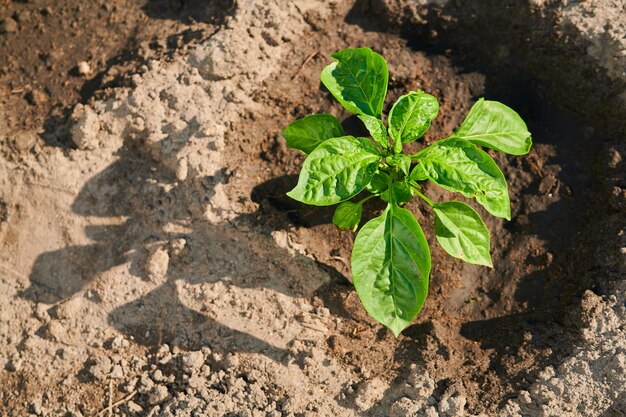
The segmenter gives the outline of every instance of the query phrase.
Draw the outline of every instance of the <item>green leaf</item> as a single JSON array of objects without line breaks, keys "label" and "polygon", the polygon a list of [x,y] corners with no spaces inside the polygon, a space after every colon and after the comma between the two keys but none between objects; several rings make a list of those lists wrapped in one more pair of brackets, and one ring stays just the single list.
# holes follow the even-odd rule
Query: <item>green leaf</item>
[{"label": "green leaf", "polygon": [[469,141],[476,144],[513,155],[523,155],[528,153],[532,145],[532,139],[525,123],[517,113],[506,105],[496,101],[488,101],[481,98],[474,105],[459,129],[455,132],[455,136]]},{"label": "green leaf", "polygon": [[332,219],[333,223],[341,230],[349,230],[356,231],[361,219],[362,213],[362,204],[349,201],[345,201],[339,205],[336,209]]},{"label": "green leaf", "polygon": [[336,61],[324,68],[320,77],[322,82],[335,98],[351,113],[368,115],[380,118],[386,94],[388,81],[388,73],[387,64],[383,57],[368,48],[357,48],[353,49],[346,49],[336,52],[332,56]]},{"label": "green leaf", "polygon": [[399,167],[403,173],[404,172],[407,176],[409,173],[410,167],[412,160],[411,155],[401,154],[395,154],[386,158],[386,162],[390,165],[395,167]]},{"label": "green leaf", "polygon": [[375,173],[370,182],[366,187],[367,191],[373,194],[380,194],[388,188],[389,182],[389,178],[388,174],[380,170]]},{"label": "green leaf", "polygon": [[424,171],[423,164],[419,164],[415,166],[410,175],[411,179],[417,182],[426,180],[428,177]]},{"label": "green leaf", "polygon": [[344,136],[344,132],[341,124],[334,115],[327,114],[315,114],[297,120],[293,122],[285,129],[280,133],[286,140],[288,146],[299,150],[306,154],[310,154],[319,144],[331,138]]},{"label": "green leaf", "polygon": [[390,187],[385,192],[381,194],[380,198],[385,201],[394,203],[398,204],[402,204],[407,202],[411,200],[413,196],[412,190],[410,186],[404,182],[397,181],[392,183]]},{"label": "green leaf", "polygon": [[411,174],[411,178],[417,181],[424,175],[429,179],[447,190],[461,193],[466,197],[470,198],[474,197],[492,215],[510,220],[510,203],[507,184],[503,174],[490,156],[468,141],[453,136],[453,137],[441,140],[424,149],[414,156],[420,162]]},{"label": "green leaf", "polygon": [[379,119],[375,117],[367,115],[358,115],[358,118],[362,121],[372,137],[379,146],[383,149],[387,149],[389,145],[387,130],[383,122]]},{"label": "green leaf", "polygon": [[490,252],[490,236],[487,228],[478,213],[469,206],[461,202],[453,201],[434,205],[433,209],[435,213],[435,231],[437,239],[445,251],[455,257],[470,263],[492,267]]},{"label": "green leaf", "polygon": [[356,237],[352,253],[352,263],[353,282],[358,295],[369,315],[390,329],[397,337],[401,331],[409,325],[422,307],[427,296],[429,275],[431,267],[430,252],[424,235],[417,221],[411,212],[390,204],[382,215],[371,220],[362,227]]},{"label": "green leaf", "polygon": [[299,176],[298,185],[286,195],[296,200],[307,204],[319,206],[333,205],[351,198],[363,190],[373,177],[382,158],[378,151],[372,142],[365,138],[348,136],[329,139],[320,144],[306,159]]},{"label": "green leaf", "polygon": [[420,91],[409,93],[400,97],[391,109],[388,119],[389,127],[389,133],[394,140],[399,140],[404,143],[411,142],[418,139],[429,129],[431,121],[437,117],[439,106],[437,99],[433,96]]}]

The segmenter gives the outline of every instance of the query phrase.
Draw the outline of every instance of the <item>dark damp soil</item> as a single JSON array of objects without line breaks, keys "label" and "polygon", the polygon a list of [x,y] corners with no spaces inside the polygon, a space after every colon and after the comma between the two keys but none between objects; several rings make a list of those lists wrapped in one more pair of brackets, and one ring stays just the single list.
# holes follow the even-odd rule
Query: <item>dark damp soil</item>
[{"label": "dark damp soil", "polygon": [[[550,86],[521,66],[491,67],[442,36],[438,42],[418,31],[401,37],[379,30],[360,4],[356,5],[347,22],[354,35],[319,32],[319,36],[286,60],[308,65],[285,73],[285,77],[272,81],[266,100],[282,116],[259,126],[258,119],[241,129],[256,130],[266,138],[259,156],[267,161],[268,181],[257,186],[251,198],[260,204],[261,218],[273,229],[296,229],[301,242],[319,261],[337,273],[337,282],[319,290],[317,302],[344,319],[327,338],[328,348],[348,366],[388,378],[401,377],[412,363],[427,367],[430,373],[450,384],[462,383],[470,395],[468,399],[470,412],[491,412],[521,389],[526,389],[545,365],[556,365],[568,355],[579,330],[575,324],[581,293],[595,286],[587,245],[603,207],[598,202],[602,200],[600,153],[592,151],[603,138],[594,124],[564,109],[560,102],[545,97]],[[513,213],[511,222],[501,221],[479,209],[492,233],[493,269],[467,265],[446,255],[437,245],[432,230],[433,218],[426,205],[414,201],[407,206],[415,213],[431,243],[433,263],[429,299],[413,325],[398,339],[368,318],[350,284],[349,262],[353,233],[337,231],[330,223],[333,208],[307,207],[289,200],[283,194],[294,186],[303,157],[287,149],[277,134],[290,120],[312,113],[328,112],[340,115],[346,130],[359,133],[358,123],[325,93],[317,78],[332,51],[357,44],[370,46],[388,58],[391,82],[386,109],[405,91],[419,88],[437,96],[441,103],[440,115],[423,140],[427,144],[451,134],[478,96],[501,101],[517,110],[528,124],[534,138],[533,150],[523,158],[492,153],[508,180]],[[460,198],[427,185],[426,192],[438,201]],[[378,213],[383,206],[371,203],[366,218]]]}]

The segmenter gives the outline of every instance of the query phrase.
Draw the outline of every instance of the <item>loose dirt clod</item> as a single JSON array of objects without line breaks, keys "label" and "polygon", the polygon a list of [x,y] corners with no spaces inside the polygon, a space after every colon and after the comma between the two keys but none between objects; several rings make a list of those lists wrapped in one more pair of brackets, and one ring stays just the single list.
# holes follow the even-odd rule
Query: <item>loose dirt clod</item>
[{"label": "loose dirt clod", "polygon": [[100,128],[100,123],[97,114],[87,105],[78,104],[73,111],[72,116],[74,123],[71,129],[71,138],[75,145],[80,149],[94,149],[99,146],[98,135]]},{"label": "loose dirt clod", "polygon": [[9,17],[8,18],[2,19],[0,22],[0,34],[14,33],[18,31],[18,24],[13,18]]},{"label": "loose dirt clod", "polygon": [[85,61],[82,61],[77,64],[77,70],[80,75],[85,76],[89,75],[91,72],[91,68],[89,64]]}]

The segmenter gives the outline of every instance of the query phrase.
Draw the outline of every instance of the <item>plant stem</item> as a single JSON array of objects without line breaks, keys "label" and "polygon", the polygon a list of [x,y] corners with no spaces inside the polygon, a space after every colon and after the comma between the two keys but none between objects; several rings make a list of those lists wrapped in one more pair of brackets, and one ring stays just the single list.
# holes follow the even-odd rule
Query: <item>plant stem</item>
[{"label": "plant stem", "polygon": [[357,202],[357,204],[359,204],[361,205],[367,201],[375,197],[377,197],[381,194],[372,194]]},{"label": "plant stem", "polygon": [[435,205],[437,204],[435,203],[418,190],[413,187],[416,194],[432,207]]}]

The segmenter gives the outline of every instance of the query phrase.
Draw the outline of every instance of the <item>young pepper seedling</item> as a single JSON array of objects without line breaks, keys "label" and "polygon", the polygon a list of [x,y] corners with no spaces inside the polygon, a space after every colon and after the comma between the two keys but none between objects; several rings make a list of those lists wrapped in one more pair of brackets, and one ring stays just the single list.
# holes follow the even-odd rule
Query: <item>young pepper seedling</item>
[{"label": "young pepper seedling", "polygon": [[[478,147],[482,146],[513,155],[522,155],[529,152],[533,141],[525,123],[516,112],[502,103],[480,99],[475,103],[459,128],[449,137],[435,142],[412,155],[403,153],[403,144],[420,140],[440,111],[436,97],[421,91],[412,91],[400,97],[391,108],[385,125],[383,109],[388,83],[388,68],[384,58],[367,47],[340,50],[331,56],[336,60],[322,70],[321,81],[335,98],[350,112],[357,115],[371,134],[371,138],[346,136],[339,120],[331,114],[316,114],[294,121],[282,133],[289,146],[307,154],[296,187],[286,194],[296,200],[310,205],[323,206],[338,204],[332,223],[341,229],[356,231],[361,221],[363,203],[376,196],[388,203],[381,215],[367,222],[357,233],[352,252],[351,263],[353,283],[360,299],[368,313],[398,336],[413,320],[423,306],[427,295],[431,262],[429,247],[421,227],[413,214],[401,207],[415,196],[424,200],[433,210],[435,217],[434,229],[438,242],[447,253],[470,263],[492,267],[489,232],[478,213],[465,203],[457,201],[437,203],[424,195],[420,183],[428,180],[448,190],[476,200],[492,215],[510,220],[510,203],[506,180],[491,156]],[[358,201],[351,200],[363,191],[371,194]]]}]

